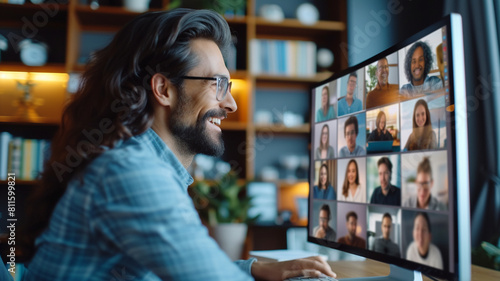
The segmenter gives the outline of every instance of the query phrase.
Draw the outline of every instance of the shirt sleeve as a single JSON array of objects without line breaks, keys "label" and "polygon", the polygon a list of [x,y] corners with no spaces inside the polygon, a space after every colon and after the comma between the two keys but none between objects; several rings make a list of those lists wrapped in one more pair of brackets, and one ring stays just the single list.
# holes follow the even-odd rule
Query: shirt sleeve
[{"label": "shirt sleeve", "polygon": [[163,163],[149,159],[149,163],[144,161],[138,164],[130,163],[117,163],[108,165],[106,176],[94,197],[94,203],[92,228],[98,238],[95,242],[105,251],[121,252],[133,264],[146,268],[163,280],[251,280],[250,271],[253,260],[233,263],[209,235],[207,229],[203,226],[187,192],[187,188],[178,175],[166,167],[160,168]]},{"label": "shirt sleeve", "polygon": [[258,259],[254,258],[250,258],[249,260],[239,260],[234,262],[241,270],[248,273],[248,275],[251,275],[251,270],[252,264]]},{"label": "shirt sleeve", "polygon": [[12,277],[7,270],[5,266],[6,265],[0,257],[1,264],[2,268],[0,270],[0,280],[11,281],[13,281],[13,279]]}]

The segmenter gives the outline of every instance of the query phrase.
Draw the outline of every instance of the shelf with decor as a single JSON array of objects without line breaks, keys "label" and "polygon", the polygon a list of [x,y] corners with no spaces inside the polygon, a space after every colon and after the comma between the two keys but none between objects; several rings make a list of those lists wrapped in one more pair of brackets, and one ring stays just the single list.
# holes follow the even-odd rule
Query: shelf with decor
[{"label": "shelf with decor", "polygon": [[43,72],[50,73],[54,72],[57,73],[61,73],[65,72],[66,68],[64,63],[48,63],[42,66],[28,66],[20,62],[0,62],[0,71],[23,72]]},{"label": "shelf with decor", "polygon": [[[347,67],[347,59],[340,47],[342,42],[347,42],[346,23],[346,1],[314,1],[320,13],[319,21],[311,25],[307,25],[296,19],[295,14],[285,14],[285,19],[279,23],[266,20],[259,12],[262,5],[274,1],[260,0],[247,0],[244,15],[225,17],[235,37],[236,60],[230,68],[231,77],[234,81],[232,93],[238,105],[238,111],[223,121],[221,126],[227,151],[221,158],[237,170],[239,178],[249,180],[259,180],[262,168],[279,164],[282,157],[292,154],[300,157],[307,155],[309,147],[308,133],[310,129],[309,94],[310,86],[329,77],[335,72]],[[0,9],[7,16],[0,18],[0,35],[12,32],[21,36],[24,23],[21,18],[32,20],[35,14],[47,13],[49,6],[55,11],[45,26],[37,28],[49,45],[48,62],[41,66],[28,66],[23,64],[13,49],[1,51],[0,71],[21,72],[82,73],[91,53],[97,49],[104,47],[121,27],[140,13],[127,10],[117,5],[91,8],[90,1],[69,0],[67,4],[16,5],[0,3]],[[308,75],[275,74],[251,71],[252,56],[251,40],[274,40],[314,42],[315,50],[307,59],[316,61],[316,50],[326,48],[333,54],[334,60],[329,67],[321,67],[315,64]],[[47,101],[36,109],[45,120],[40,122],[0,119],[0,132],[7,130],[24,137],[37,138],[51,138],[57,130],[63,107],[68,95],[40,87],[43,83],[34,88],[36,96]],[[8,104],[12,108],[11,101],[19,98],[19,91],[11,81],[9,85],[13,92],[6,95],[0,93],[0,113],[10,116],[16,115],[15,110],[2,107],[1,102],[8,100]],[[277,186],[294,192],[286,170],[281,170],[282,176],[276,179]],[[173,1],[165,0],[152,0],[149,11],[163,10]],[[293,181],[300,186],[302,195],[307,174],[300,170]],[[258,122],[257,118],[261,110],[267,110],[267,122]],[[296,9],[300,1],[289,1],[284,9]],[[294,125],[284,124],[286,115],[295,121]],[[65,92],[67,76],[61,86]]]},{"label": "shelf with decor", "polygon": [[[249,53],[249,67],[253,84],[252,97],[254,108],[249,134],[254,142],[252,145],[255,149],[253,163],[248,167],[252,170],[248,173],[258,179],[263,178],[264,167],[277,171],[279,175],[276,182],[279,187],[287,185],[291,180],[299,184],[308,177],[304,170],[293,173],[285,168],[286,156],[299,157],[308,156],[310,123],[310,89],[312,85],[329,77],[334,73],[347,67],[347,59],[340,47],[342,42],[347,42],[346,23],[346,1],[334,1],[314,2],[319,13],[319,20],[307,24],[296,18],[295,11],[299,5],[307,1],[289,1],[283,9],[284,19],[276,22],[265,18],[260,12],[265,4],[277,4],[272,1],[262,1],[256,0],[253,7],[249,7],[251,21],[253,25],[249,35],[250,48]],[[325,49],[333,55],[333,62],[328,67],[316,63],[318,49]],[[309,70],[304,72],[305,67]]]},{"label": "shelf with decor", "polygon": [[[254,149],[247,173],[250,177],[275,183],[279,191],[278,208],[279,212],[290,212],[292,225],[302,226],[307,224],[305,206],[309,190],[308,177],[308,164],[310,121],[310,87],[343,69],[347,67],[347,57],[341,43],[347,42],[346,21],[346,1],[330,1],[314,2],[320,12],[319,20],[313,24],[305,24],[295,18],[294,12],[299,4],[311,1],[291,1],[284,7],[285,19],[279,22],[270,21],[262,17],[259,13],[263,5],[277,2],[254,0],[253,7],[249,7],[249,44],[249,69],[253,86],[252,97],[253,110],[249,119],[249,138]],[[266,61],[269,65],[253,67],[260,50],[252,53],[256,41],[272,53]],[[332,55],[333,62],[326,67],[316,61],[319,49]],[[299,70],[304,70],[304,64],[297,66],[300,59],[305,57],[308,62],[313,62],[312,71],[298,75]],[[297,52],[298,46],[309,44],[296,42],[313,42],[313,51],[309,53]],[[295,53],[295,58],[278,58],[283,53]],[[269,63],[269,60],[277,57],[277,61]]]}]

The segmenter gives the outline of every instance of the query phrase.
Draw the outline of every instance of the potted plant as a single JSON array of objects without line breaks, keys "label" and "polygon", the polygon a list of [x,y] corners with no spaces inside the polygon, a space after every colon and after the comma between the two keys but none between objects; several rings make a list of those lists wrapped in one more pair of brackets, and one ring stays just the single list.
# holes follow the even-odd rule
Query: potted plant
[{"label": "potted plant", "polygon": [[245,10],[246,6],[246,0],[192,0],[175,0],[170,2],[169,6],[166,8],[171,9],[181,7],[197,9],[212,9],[222,15],[232,16],[233,15],[244,15]]},{"label": "potted plant", "polygon": [[251,197],[246,196],[246,184],[241,182],[233,171],[222,176],[219,180],[201,181],[197,181],[190,187],[189,192],[202,221],[207,225],[210,235],[217,241],[219,245],[228,255],[233,260],[240,259],[247,231],[247,224],[253,222],[258,217],[248,217],[247,213],[251,205]]}]

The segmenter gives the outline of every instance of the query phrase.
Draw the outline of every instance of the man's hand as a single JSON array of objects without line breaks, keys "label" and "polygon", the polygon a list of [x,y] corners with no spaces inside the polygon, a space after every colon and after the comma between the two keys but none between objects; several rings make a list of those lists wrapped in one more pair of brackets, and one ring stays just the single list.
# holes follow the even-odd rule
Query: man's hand
[{"label": "man's hand", "polygon": [[326,232],[324,228],[322,227],[321,227],[315,232],[314,237],[319,238],[325,239],[326,235]]},{"label": "man's hand", "polygon": [[322,274],[336,278],[336,274],[331,269],[327,262],[317,256],[302,259],[280,262],[261,262],[257,261],[253,263],[251,271],[253,276],[258,279],[273,281],[280,281],[289,278],[299,276],[307,276],[318,277]]}]

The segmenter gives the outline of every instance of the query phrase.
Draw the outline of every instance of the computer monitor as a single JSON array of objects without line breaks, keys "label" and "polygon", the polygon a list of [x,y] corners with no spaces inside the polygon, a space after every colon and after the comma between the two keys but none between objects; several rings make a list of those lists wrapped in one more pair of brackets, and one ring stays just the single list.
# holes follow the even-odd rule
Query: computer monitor
[{"label": "computer monitor", "polygon": [[[470,280],[470,229],[467,127],[462,23],[460,15],[452,14],[407,39],[367,60],[338,73],[311,88],[311,141],[308,210],[308,241],[391,264],[391,276],[379,280],[421,280],[423,274],[454,280]],[[383,144],[392,141],[392,145],[383,148]],[[378,150],[373,142],[382,142]]]}]

